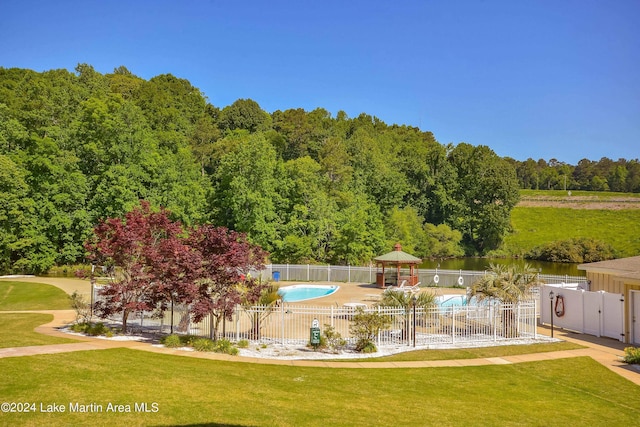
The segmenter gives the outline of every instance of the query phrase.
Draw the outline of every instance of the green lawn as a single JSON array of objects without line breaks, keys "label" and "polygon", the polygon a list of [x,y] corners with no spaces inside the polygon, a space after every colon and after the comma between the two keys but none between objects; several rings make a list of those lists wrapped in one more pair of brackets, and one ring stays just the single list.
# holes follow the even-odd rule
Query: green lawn
[{"label": "green lawn", "polygon": [[25,313],[0,313],[0,348],[31,346],[68,343],[77,342],[77,340],[54,337],[37,333],[33,330],[38,326],[48,323],[54,318],[49,314]]},{"label": "green lawn", "polygon": [[70,309],[70,302],[67,295],[63,290],[51,285],[36,283],[30,283],[14,281],[3,281],[0,281],[0,311],[44,310],[59,310]]},{"label": "green lawn", "polygon": [[[308,368],[214,361],[149,353],[124,349],[0,359],[0,395],[5,402],[35,402],[37,413],[0,413],[0,425],[219,425],[286,426],[456,425],[517,426],[528,425],[563,426],[580,424],[587,426],[635,425],[640,417],[640,389],[587,357],[508,365],[456,368],[404,369],[350,369]],[[157,413],[106,413],[109,404],[129,405],[133,412],[137,403],[157,404]],[[69,404],[102,405],[103,413],[69,413]],[[55,403],[66,408],[66,413],[40,413],[40,403],[46,407]]]},{"label": "green lawn", "polygon": [[640,223],[640,209],[612,210],[595,210],[543,207],[517,207],[512,210],[511,219],[514,232],[506,237],[503,248],[511,253],[520,254],[527,252],[533,248],[554,241],[582,237],[598,239],[610,244],[618,251],[622,257],[637,255],[640,251],[640,239],[635,231]]},{"label": "green lawn", "polygon": [[[420,350],[406,352],[383,357],[362,359],[360,362],[371,362],[420,361],[452,360],[511,356],[525,354],[569,350],[585,348],[584,346],[578,344],[567,342],[556,342],[552,343],[539,343],[524,345],[513,345],[486,347],[459,349],[442,349]],[[344,360],[352,362],[354,360]]]}]

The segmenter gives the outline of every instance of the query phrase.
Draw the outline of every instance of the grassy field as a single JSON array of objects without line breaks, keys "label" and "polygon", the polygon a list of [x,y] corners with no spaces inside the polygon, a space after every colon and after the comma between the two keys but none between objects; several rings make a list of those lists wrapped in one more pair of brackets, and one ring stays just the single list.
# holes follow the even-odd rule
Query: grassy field
[{"label": "grassy field", "polygon": [[37,283],[30,283],[15,281],[3,281],[0,281],[0,311],[44,310],[59,310],[70,309],[70,302],[66,293],[55,286]]},{"label": "grassy field", "polygon": [[54,337],[37,333],[33,330],[38,326],[48,323],[54,318],[49,314],[25,313],[0,313],[0,348],[18,347],[57,344],[77,342],[77,340]]},{"label": "grassy field", "polygon": [[584,348],[585,347],[578,344],[567,342],[556,342],[552,343],[540,343],[524,345],[514,345],[458,349],[442,349],[420,350],[405,352],[383,357],[362,359],[360,363],[371,362],[422,361],[453,360],[512,356],[516,355],[569,350]]},{"label": "grassy field", "polygon": [[640,209],[609,210],[579,209],[548,207],[516,207],[512,212],[511,221],[515,231],[506,238],[503,247],[509,252],[515,254],[522,254],[535,247],[554,241],[582,237],[593,238],[609,243],[619,252],[621,257],[632,256],[640,254],[640,235],[637,231],[640,223]]},{"label": "grassy field", "polygon": [[[635,425],[640,417],[640,394],[637,386],[616,375],[589,358],[579,358],[509,365],[455,368],[411,369],[346,369],[308,368],[211,361],[124,349],[109,350],[17,358],[0,359],[0,394],[5,402],[32,402],[36,404],[36,413],[0,413],[0,425],[223,425],[282,426],[461,425],[512,426],[531,425],[560,426],[580,424],[592,426]],[[78,403],[103,409],[100,413],[70,413],[70,406]],[[40,404],[45,408],[53,404],[65,406],[66,413],[41,413]],[[109,404],[130,405],[131,413],[106,412]],[[135,403],[147,403],[150,412],[135,412]]]}]

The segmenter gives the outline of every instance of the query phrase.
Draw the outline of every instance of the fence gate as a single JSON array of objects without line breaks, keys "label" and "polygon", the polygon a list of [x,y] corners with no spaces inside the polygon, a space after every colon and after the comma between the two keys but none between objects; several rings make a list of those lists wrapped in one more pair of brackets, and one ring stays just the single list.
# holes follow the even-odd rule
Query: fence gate
[{"label": "fence gate", "polygon": [[[541,287],[540,294],[540,322],[549,325],[553,316],[554,326],[596,336],[604,336],[624,341],[624,302],[620,294],[608,293],[602,291],[596,292],[555,287],[546,285]],[[562,299],[564,308],[559,316],[556,312],[558,296]],[[550,294],[553,290],[553,299],[550,299]],[[638,295],[638,304],[640,307],[640,295]],[[640,312],[636,317],[640,322]]]}]

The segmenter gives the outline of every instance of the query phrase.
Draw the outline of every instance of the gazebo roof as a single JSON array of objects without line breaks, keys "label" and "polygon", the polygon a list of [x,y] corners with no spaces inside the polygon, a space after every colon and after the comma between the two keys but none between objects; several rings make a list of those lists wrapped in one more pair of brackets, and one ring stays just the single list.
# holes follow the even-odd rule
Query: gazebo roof
[{"label": "gazebo roof", "polygon": [[396,243],[394,251],[388,253],[375,258],[374,259],[379,262],[383,263],[404,264],[418,264],[422,262],[422,259],[416,257],[405,252],[401,250],[401,245]]}]

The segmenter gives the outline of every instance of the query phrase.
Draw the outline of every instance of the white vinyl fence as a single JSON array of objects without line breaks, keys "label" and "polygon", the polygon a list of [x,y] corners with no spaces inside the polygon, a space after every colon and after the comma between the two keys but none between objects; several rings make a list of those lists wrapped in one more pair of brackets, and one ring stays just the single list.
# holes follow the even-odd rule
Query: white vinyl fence
[{"label": "white vinyl fence", "polygon": [[[530,301],[517,304],[490,303],[480,306],[461,306],[408,309],[385,307],[368,307],[363,312],[375,312],[390,318],[391,326],[376,336],[377,345],[382,346],[404,344],[421,346],[491,342],[537,338],[536,329],[536,301]],[[317,307],[284,303],[278,306],[262,306],[246,307],[238,306],[231,321],[220,322],[216,335],[236,341],[242,339],[263,343],[277,343],[287,345],[305,345],[310,340],[310,328],[314,319],[318,321],[322,330],[330,326],[352,345],[356,342],[349,329],[357,312],[354,308],[333,306]],[[139,327],[155,329],[164,333],[173,332],[209,337],[213,334],[209,317],[198,323],[191,323],[185,307],[174,309],[173,324],[170,311],[159,317],[154,317],[139,313],[129,318],[128,327],[133,330]]]},{"label": "white vinyl fence", "polygon": [[[542,286],[540,290],[540,322],[550,326],[552,314],[554,327],[561,328],[592,335],[613,338],[624,341],[624,300],[621,294],[607,293],[603,291],[593,292],[577,289],[569,289],[550,286]],[[563,299],[564,307],[564,312],[561,317],[556,314],[556,302],[559,296]],[[550,298],[550,294],[553,290],[553,299]]]},{"label": "white vinyl fence", "polygon": [[[375,265],[364,267],[347,266],[315,265],[273,264],[265,266],[264,270],[254,273],[265,280],[275,279],[285,281],[316,282],[338,282],[375,283],[378,269]],[[427,269],[417,269],[418,279],[423,286],[454,287],[464,287],[471,286],[475,281],[484,276],[484,271]],[[540,274],[538,278],[546,283],[582,283],[586,285],[587,279],[583,276],[553,275]],[[401,275],[409,275],[409,269],[401,269]],[[436,284],[434,278],[438,274],[438,283]]]}]

